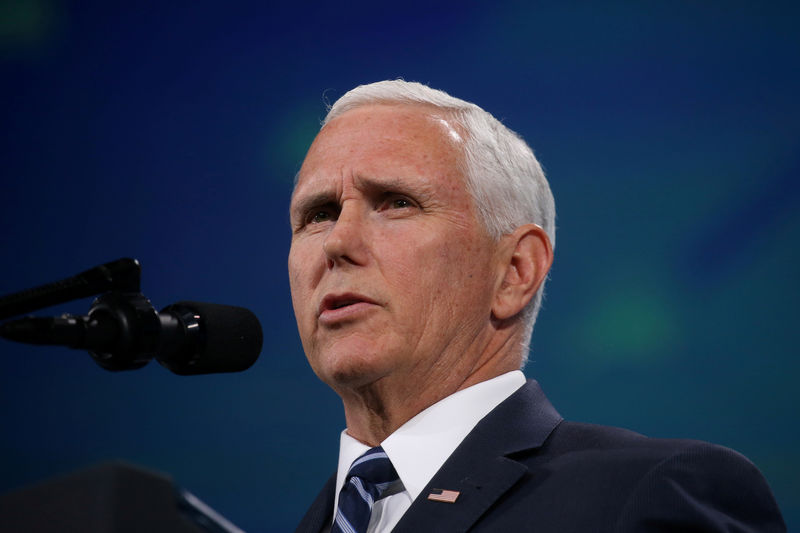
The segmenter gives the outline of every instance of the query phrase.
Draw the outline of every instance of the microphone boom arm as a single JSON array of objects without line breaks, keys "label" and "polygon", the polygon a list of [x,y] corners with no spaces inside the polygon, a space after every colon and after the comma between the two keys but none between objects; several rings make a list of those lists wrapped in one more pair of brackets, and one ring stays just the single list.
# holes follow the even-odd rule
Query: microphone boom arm
[{"label": "microphone boom arm", "polygon": [[0,297],[0,321],[8,318],[66,302],[92,296],[109,291],[140,292],[141,267],[137,259],[127,258],[122,258],[90,269],[68,278],[15,293]]}]

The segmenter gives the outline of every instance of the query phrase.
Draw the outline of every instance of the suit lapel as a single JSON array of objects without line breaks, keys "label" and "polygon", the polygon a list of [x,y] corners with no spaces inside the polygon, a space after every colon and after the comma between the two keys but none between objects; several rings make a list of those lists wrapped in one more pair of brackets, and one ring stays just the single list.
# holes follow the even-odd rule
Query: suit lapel
[{"label": "suit lapel", "polygon": [[[484,462],[478,467],[474,466],[466,475],[462,472],[460,476],[452,472],[440,471],[415,501],[394,529],[393,533],[417,533],[421,531],[434,531],[438,533],[467,531],[486,511],[494,503],[526,472],[527,468],[514,461],[501,457],[497,457],[492,461]],[[429,500],[428,495],[435,489],[454,490],[460,492],[454,504]]]},{"label": "suit lapel", "polygon": [[[421,531],[466,531],[505,493],[523,476],[529,472],[526,466],[508,457],[512,453],[539,448],[562,419],[548,401],[535,381],[531,380],[486,416],[465,439],[437,473],[405,514],[393,531],[397,533],[417,533]],[[436,489],[458,491],[459,495],[454,503],[428,500],[428,495]]]},{"label": "suit lapel", "polygon": [[332,514],[333,510],[335,491],[336,474],[334,474],[326,483],[296,529],[294,533],[319,533],[327,525],[331,522],[333,518]]}]

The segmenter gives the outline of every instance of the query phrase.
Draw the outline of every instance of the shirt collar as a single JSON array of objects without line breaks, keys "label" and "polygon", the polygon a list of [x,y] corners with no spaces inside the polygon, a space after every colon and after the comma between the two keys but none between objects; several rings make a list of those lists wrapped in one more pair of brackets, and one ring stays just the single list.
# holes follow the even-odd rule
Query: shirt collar
[{"label": "shirt collar", "polygon": [[[427,408],[408,421],[380,444],[392,462],[405,488],[413,501],[462,441],[482,418],[525,383],[524,374],[518,369],[456,392]],[[341,432],[335,499],[338,506],[338,496],[352,462],[370,448],[347,434],[346,430]]]}]

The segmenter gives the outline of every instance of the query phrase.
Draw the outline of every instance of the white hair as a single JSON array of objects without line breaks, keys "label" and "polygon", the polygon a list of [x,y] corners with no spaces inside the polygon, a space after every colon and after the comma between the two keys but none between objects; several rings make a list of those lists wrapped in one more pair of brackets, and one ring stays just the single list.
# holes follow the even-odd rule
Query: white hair
[{"label": "white hair", "polygon": [[[339,98],[330,108],[322,126],[348,111],[368,104],[404,104],[429,105],[443,110],[466,134],[464,145],[464,170],[468,189],[481,220],[492,237],[496,240],[528,222],[541,226],[555,248],[555,208],[553,196],[542,169],[532,150],[519,136],[477,105],[451,96],[444,92],[419,83],[400,80],[387,80],[356,87]],[[526,361],[533,327],[542,301],[544,282],[523,312],[521,319],[526,327],[523,333],[523,366]]]}]

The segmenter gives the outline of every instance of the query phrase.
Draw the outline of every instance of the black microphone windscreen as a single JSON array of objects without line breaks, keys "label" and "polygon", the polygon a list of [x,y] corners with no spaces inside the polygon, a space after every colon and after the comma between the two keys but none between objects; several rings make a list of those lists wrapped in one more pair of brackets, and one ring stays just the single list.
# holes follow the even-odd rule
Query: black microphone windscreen
[{"label": "black microphone windscreen", "polygon": [[263,336],[260,323],[255,315],[247,309],[233,306],[187,301],[182,301],[166,307],[161,313],[185,314],[188,310],[198,320],[203,340],[197,351],[189,361],[159,361],[174,373],[184,375],[242,371],[250,367],[256,361],[262,348]]}]

